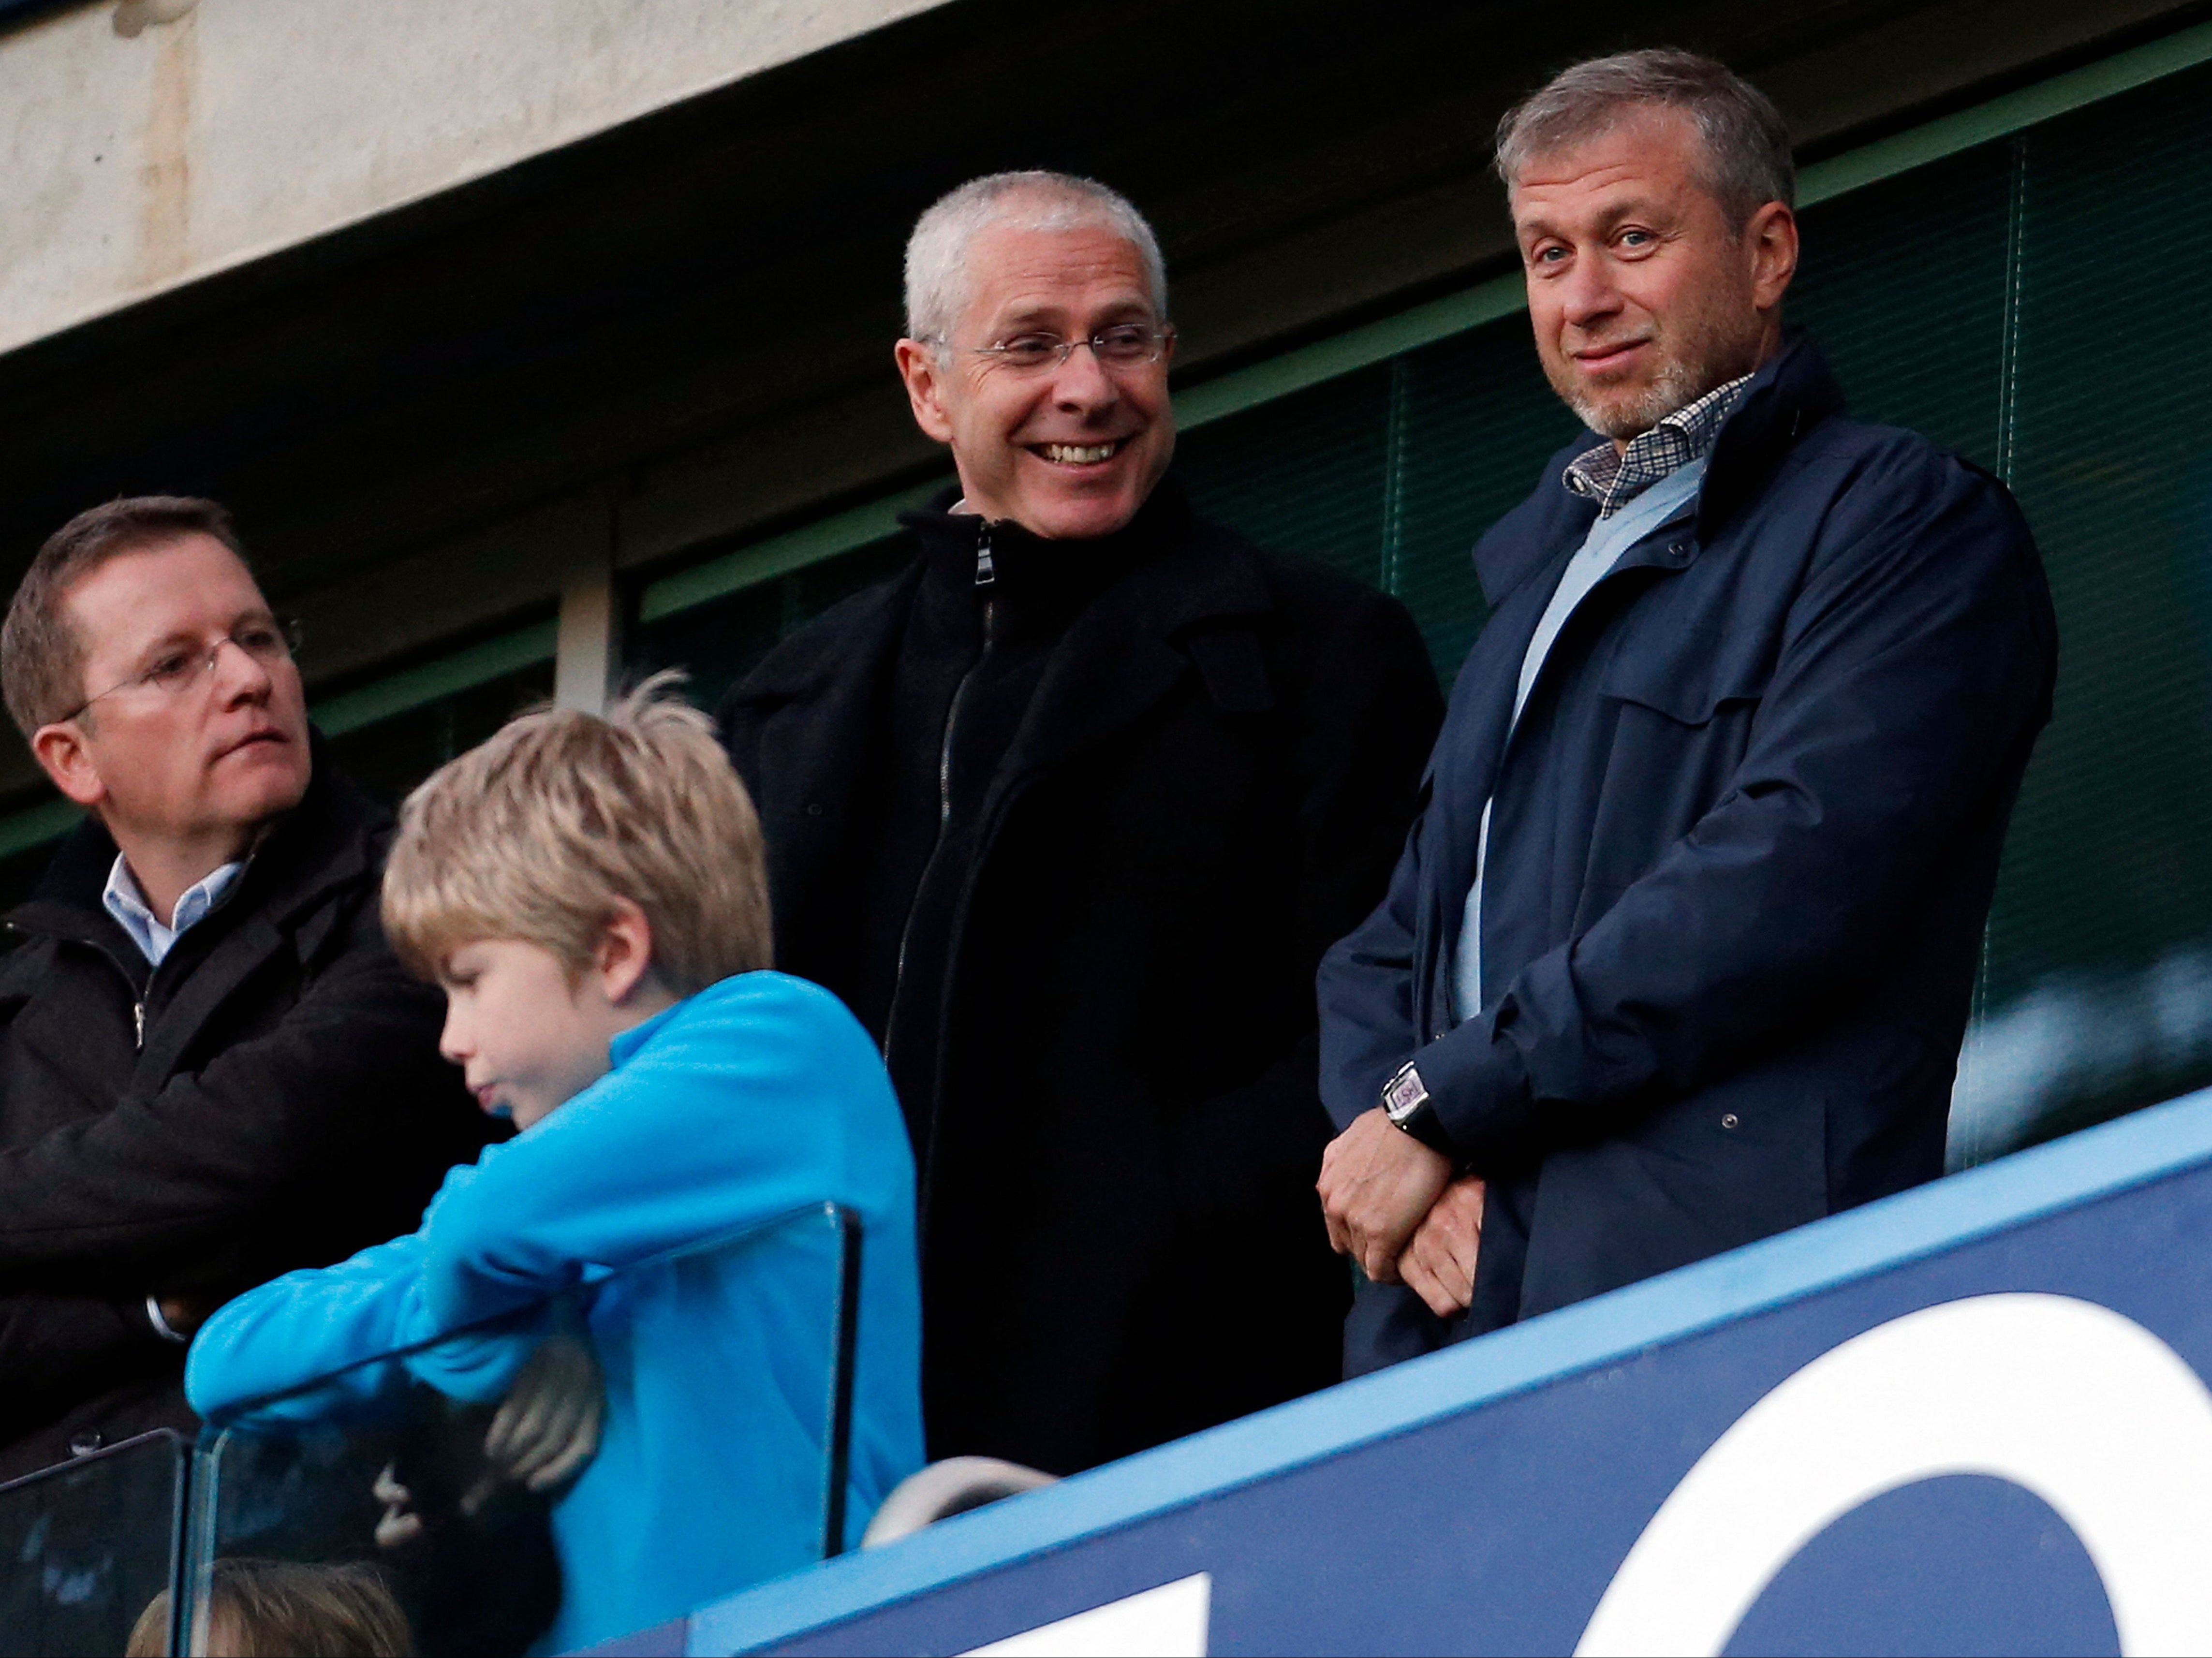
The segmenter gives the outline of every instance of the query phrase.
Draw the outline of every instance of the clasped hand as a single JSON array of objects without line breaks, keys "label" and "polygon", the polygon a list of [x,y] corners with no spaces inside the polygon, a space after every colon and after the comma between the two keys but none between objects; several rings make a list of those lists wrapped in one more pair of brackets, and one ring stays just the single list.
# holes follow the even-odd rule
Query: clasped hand
[{"label": "clasped hand", "polygon": [[1485,1182],[1476,1175],[1454,1178],[1449,1160],[1394,1126],[1378,1107],[1365,1112],[1326,1148],[1318,1187],[1333,1248],[1354,1258],[1370,1281],[1412,1287],[1437,1315],[1448,1317],[1465,1309],[1471,1301],[1486,1192]]},{"label": "clasped hand", "polygon": [[580,1473],[599,1448],[604,1409],[604,1383],[600,1367],[586,1336],[556,1331],[540,1341],[495,1412],[483,1446],[487,1461],[498,1478],[538,1493],[555,1492]]},{"label": "clasped hand", "polygon": [[[603,1373],[586,1337],[556,1330],[539,1342],[495,1411],[484,1442],[485,1472],[459,1499],[462,1515],[475,1515],[502,1485],[516,1485],[538,1494],[554,1495],[580,1473],[599,1449],[605,1409]],[[426,1523],[395,1466],[387,1465],[376,1478],[372,1493],[385,1509],[374,1532],[380,1547],[397,1548],[422,1535]]]}]

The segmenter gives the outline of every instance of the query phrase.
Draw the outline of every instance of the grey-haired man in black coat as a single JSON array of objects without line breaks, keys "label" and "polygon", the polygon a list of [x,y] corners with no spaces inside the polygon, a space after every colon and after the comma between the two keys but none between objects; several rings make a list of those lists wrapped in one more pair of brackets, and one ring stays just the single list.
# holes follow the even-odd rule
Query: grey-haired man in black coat
[{"label": "grey-haired man in black coat", "polygon": [[1420,639],[1401,605],[1325,568],[1270,555],[1194,513],[1171,480],[1164,288],[1152,233],[1124,200],[1086,180],[1017,173],[964,185],[921,218],[908,251],[909,334],[897,351],[918,422],[952,450],[960,484],[908,519],[916,556],[905,573],[831,610],[773,653],[724,705],[725,735],[767,828],[781,963],[839,993],[883,1043],[917,1152],[924,1291],[926,1418],[932,1455],[982,1453],[1067,1473],[1337,1381],[1347,1276],[1330,1254],[1311,1186],[1330,1127],[1318,1097],[1312,972],[1322,950],[1374,904],[1403,834],[1440,706]]}]

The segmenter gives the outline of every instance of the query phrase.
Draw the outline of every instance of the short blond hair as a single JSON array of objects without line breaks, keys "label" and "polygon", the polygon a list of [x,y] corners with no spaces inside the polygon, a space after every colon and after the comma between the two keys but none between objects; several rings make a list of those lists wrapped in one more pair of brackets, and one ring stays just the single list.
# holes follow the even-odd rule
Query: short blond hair
[{"label": "short blond hair", "polygon": [[383,884],[382,914],[386,935],[404,963],[430,979],[454,949],[484,939],[514,939],[542,946],[580,974],[591,964],[618,898],[635,903],[652,927],[653,972],[672,993],[686,996],[729,975],[772,965],[772,936],[763,839],[756,811],[705,715],[677,699],[680,673],[653,677],[603,716],[553,708],[520,715],[483,744],[441,768],[406,798]]}]

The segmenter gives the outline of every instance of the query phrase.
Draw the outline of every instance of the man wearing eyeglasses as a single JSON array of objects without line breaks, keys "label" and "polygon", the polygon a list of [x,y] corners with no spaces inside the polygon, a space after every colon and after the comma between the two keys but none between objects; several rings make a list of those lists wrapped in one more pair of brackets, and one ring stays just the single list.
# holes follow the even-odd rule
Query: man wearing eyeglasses
[{"label": "man wearing eyeglasses", "polygon": [[1330,1127],[1318,1100],[1313,973],[1322,951],[1382,894],[1441,708],[1422,641],[1400,604],[1330,571],[1266,553],[1194,513],[1167,472],[1174,446],[1164,276],[1153,233],[1126,200],[1091,181],[1030,172],[973,180],[923,214],[907,249],[908,331],[896,355],[917,422],[952,452],[958,483],[906,521],[916,553],[906,572],[836,608],[778,647],[724,705],[725,736],[767,827],[781,964],[840,993],[883,1044],[916,1149],[924,1277],[925,1409],[932,1456],[981,1453],[1067,1473],[1335,1382],[1347,1284],[1310,1191]]},{"label": "man wearing eyeglasses", "polygon": [[440,997],[401,970],[382,940],[376,904],[387,817],[316,754],[289,637],[269,610],[222,507],[201,500],[142,496],[83,513],[46,542],[16,592],[0,633],[0,689],[46,773],[85,813],[32,897],[6,918],[16,949],[0,961],[0,1479],[23,1473],[155,1427],[191,1424],[179,1388],[185,1338],[216,1303],[283,1271],[329,1261],[412,1226],[446,1167],[477,1150],[484,1129],[456,1072],[439,1058]]}]

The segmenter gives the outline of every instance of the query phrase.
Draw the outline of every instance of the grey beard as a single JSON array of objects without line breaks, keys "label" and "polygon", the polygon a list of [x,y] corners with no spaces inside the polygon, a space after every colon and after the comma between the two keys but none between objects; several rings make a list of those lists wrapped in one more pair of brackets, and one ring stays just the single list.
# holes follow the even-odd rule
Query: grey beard
[{"label": "grey beard", "polygon": [[1565,393],[1570,407],[1586,426],[1603,437],[1619,441],[1632,440],[1712,388],[1701,383],[1706,378],[1701,364],[1692,364],[1678,358],[1663,365],[1656,379],[1632,403],[1603,404],[1577,392]]}]

